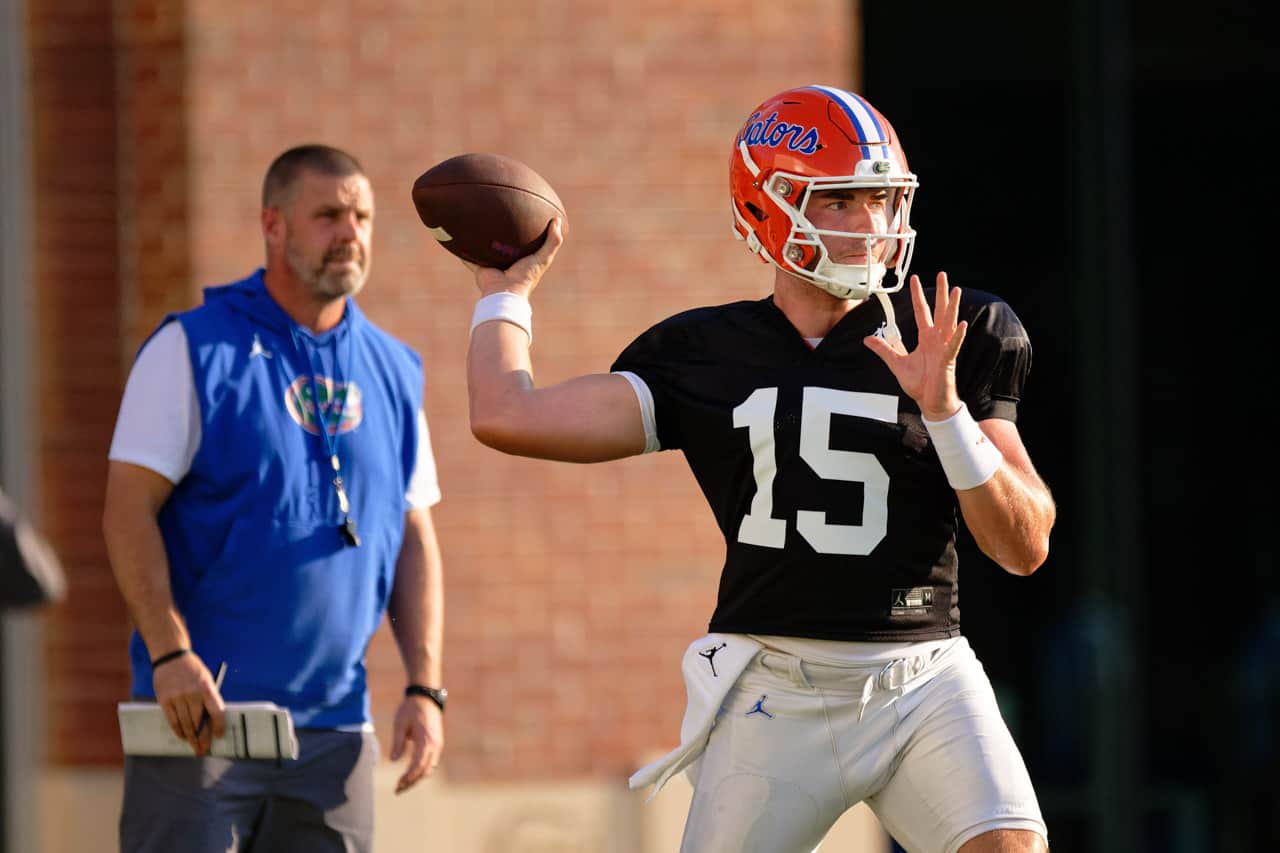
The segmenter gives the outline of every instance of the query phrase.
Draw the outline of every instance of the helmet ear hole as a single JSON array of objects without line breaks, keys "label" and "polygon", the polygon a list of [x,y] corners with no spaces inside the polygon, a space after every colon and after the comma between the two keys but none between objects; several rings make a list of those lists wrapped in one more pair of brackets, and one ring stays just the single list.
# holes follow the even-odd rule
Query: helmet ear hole
[{"label": "helmet ear hole", "polygon": [[763,221],[768,218],[768,215],[758,206],[750,202],[747,202],[743,205],[757,221]]}]

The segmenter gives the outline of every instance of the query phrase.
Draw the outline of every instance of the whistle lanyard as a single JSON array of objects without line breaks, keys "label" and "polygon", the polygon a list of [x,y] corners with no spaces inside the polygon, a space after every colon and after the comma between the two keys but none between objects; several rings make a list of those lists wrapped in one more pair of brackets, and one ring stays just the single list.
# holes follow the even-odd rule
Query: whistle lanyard
[{"label": "whistle lanyard", "polygon": [[[350,515],[350,503],[342,476],[340,459],[338,453],[338,437],[347,398],[351,392],[350,381],[355,372],[354,355],[354,328],[347,328],[347,386],[338,400],[338,347],[334,345],[334,365],[329,409],[333,419],[333,432],[329,428],[329,417],[323,412],[312,354],[300,340],[297,328],[291,326],[290,331],[295,350],[306,362],[319,431],[334,475],[332,482],[343,518],[342,523],[338,525],[338,531],[345,544],[352,547],[358,547],[360,543],[355,519]],[[346,321],[350,324],[349,314]]]}]

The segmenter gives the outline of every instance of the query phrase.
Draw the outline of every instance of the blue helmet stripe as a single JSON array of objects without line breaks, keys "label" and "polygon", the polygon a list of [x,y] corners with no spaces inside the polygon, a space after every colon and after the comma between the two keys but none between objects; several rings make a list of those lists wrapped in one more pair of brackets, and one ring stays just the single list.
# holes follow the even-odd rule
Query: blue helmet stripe
[{"label": "blue helmet stripe", "polygon": [[[817,85],[809,88],[820,91],[833,99],[845,113],[862,144],[862,159],[892,159],[886,145],[887,134],[869,105],[864,99],[854,93],[826,86]],[[880,149],[875,155],[871,152],[872,145]]]}]

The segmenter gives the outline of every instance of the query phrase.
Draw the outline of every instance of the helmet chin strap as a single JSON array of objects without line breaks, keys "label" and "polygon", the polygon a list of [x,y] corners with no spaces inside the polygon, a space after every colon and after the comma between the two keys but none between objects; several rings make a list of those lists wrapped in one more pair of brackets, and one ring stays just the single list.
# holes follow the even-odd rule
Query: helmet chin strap
[{"label": "helmet chin strap", "polygon": [[896,324],[895,313],[888,293],[881,291],[876,291],[875,295],[881,304],[885,315],[885,324],[882,336],[887,343],[895,347],[901,343],[901,334]]}]

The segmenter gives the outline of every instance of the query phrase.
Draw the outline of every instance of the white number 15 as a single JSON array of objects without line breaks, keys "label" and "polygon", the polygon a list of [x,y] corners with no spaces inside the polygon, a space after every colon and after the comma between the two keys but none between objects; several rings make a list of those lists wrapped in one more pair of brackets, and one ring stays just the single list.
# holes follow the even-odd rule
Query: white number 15
[{"label": "white number 15", "polygon": [[[825,511],[796,510],[796,527],[801,536],[820,554],[868,555],[886,535],[889,476],[873,454],[830,449],[831,415],[842,414],[896,423],[898,397],[807,386],[803,393],[801,420],[800,456],[821,478],[863,483],[864,487],[863,514],[861,525],[827,524]],[[773,428],[778,388],[759,388],[733,410],[734,427],[748,429],[756,492],[739,529],[738,542],[779,549],[785,546],[787,520],[773,517],[773,485],[776,472],[775,438]]]}]

